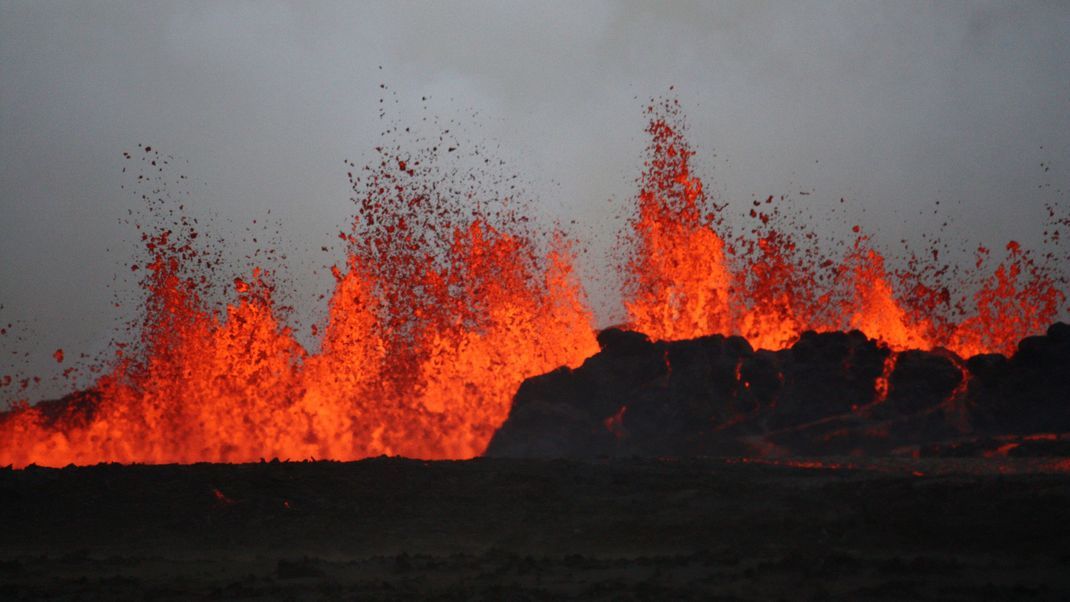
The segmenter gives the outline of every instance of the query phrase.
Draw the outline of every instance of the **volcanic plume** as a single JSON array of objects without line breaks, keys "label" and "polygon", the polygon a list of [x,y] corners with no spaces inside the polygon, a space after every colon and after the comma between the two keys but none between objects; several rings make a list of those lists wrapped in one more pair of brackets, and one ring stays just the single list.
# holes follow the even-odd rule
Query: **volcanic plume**
[{"label": "volcanic plume", "polygon": [[[477,184],[485,172],[442,169],[437,145],[422,151],[377,147],[377,160],[363,168],[347,162],[357,208],[352,227],[340,234],[347,247],[345,262],[332,269],[336,281],[316,350],[305,349],[283,323],[270,270],[259,268],[232,280],[233,297],[224,311],[212,311],[197,223],[184,217],[143,231],[144,260],[135,265],[147,296],[136,346],[119,352],[113,367],[90,388],[57,404],[21,405],[0,419],[0,466],[87,464],[102,462],[245,462],[267,457],[353,459],[383,454],[433,459],[480,456],[510,414],[514,395],[525,380],[559,368],[592,370],[585,360],[599,351],[593,317],[573,268],[572,243],[559,233],[545,234],[530,224],[523,203],[500,190],[489,194]],[[891,273],[869,236],[854,226],[855,240],[843,256],[833,257],[811,233],[780,227],[773,199],[753,202],[754,230],[733,236],[690,164],[693,156],[677,101],[664,99],[648,107],[650,141],[633,217],[622,239],[626,253],[623,296],[630,329],[646,333],[633,340],[609,330],[601,342],[611,356],[626,347],[662,354],[659,370],[673,371],[673,347],[649,347],[652,343],[718,335],[716,371],[724,371],[725,396],[709,429],[742,423],[779,404],[808,417],[852,410],[904,395],[896,364],[912,350],[942,354],[956,378],[942,400],[968,381],[964,358],[990,352],[1013,356],[1022,337],[1043,333],[1066,307],[1053,255],[1038,258],[1015,241],[1007,244],[1005,258],[991,269],[988,250],[980,247],[974,273],[955,283],[936,258],[911,257],[904,272]],[[849,343],[834,343],[836,362],[821,364],[845,384],[829,413],[798,405],[816,397],[823,375],[798,368],[800,359],[771,359],[753,350],[801,352],[820,333],[856,330]],[[620,440],[644,414],[620,399],[604,400],[605,387],[568,400],[581,406],[587,397],[608,404],[591,422]],[[159,153],[145,146],[139,152],[154,165]],[[537,429],[540,437],[553,430],[552,420]],[[764,369],[772,379],[746,376]],[[658,419],[640,427],[650,433]]]}]

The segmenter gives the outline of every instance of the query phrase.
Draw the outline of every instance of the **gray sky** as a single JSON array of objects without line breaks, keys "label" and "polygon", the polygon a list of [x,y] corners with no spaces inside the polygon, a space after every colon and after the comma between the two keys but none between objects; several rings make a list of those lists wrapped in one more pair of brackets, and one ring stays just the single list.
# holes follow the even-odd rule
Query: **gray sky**
[{"label": "gray sky", "polygon": [[[1012,238],[1039,244],[1045,203],[1063,199],[1070,184],[1070,4],[1063,2],[775,2],[633,3],[575,2],[399,3],[345,2],[4,2],[0,3],[0,321],[20,336],[0,337],[0,351],[27,353],[19,368],[46,377],[58,372],[51,351],[100,353],[131,308],[113,309],[113,294],[129,295],[133,282],[126,272],[134,231],[119,221],[138,201],[124,185],[122,152],[144,142],[189,162],[190,213],[240,225],[272,211],[291,247],[289,276],[299,311],[311,312],[332,281],[319,267],[339,259],[319,251],[353,214],[342,159],[369,160],[383,124],[378,117],[381,82],[397,94],[392,117],[402,124],[430,115],[461,119],[470,139],[491,148],[522,176],[546,219],[577,220],[595,249],[582,267],[590,279],[601,272],[601,255],[621,222],[611,219],[632,196],[645,144],[643,106],[675,84],[709,190],[739,211],[755,196],[789,194],[818,214],[848,198],[847,220],[862,223],[886,247],[935,229],[931,208],[939,200],[958,238],[996,246]],[[602,323],[620,318],[614,295],[593,292]]]}]

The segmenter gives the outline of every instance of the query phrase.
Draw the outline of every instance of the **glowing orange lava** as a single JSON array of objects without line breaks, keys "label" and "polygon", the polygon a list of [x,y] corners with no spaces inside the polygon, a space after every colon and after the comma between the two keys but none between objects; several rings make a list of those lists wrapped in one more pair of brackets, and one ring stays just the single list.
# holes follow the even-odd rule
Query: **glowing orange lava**
[{"label": "glowing orange lava", "polygon": [[[258,270],[233,282],[238,295],[221,316],[210,311],[201,297],[198,277],[187,272],[194,256],[192,230],[176,233],[168,229],[144,239],[151,258],[144,267],[148,302],[141,333],[142,353],[120,359],[115,370],[95,384],[100,399],[89,408],[69,407],[59,417],[25,406],[0,423],[0,466],[90,464],[104,461],[157,463],[246,462],[270,457],[350,460],[383,454],[433,459],[478,457],[508,414],[513,394],[523,379],[566,365],[575,366],[597,351],[592,319],[573,269],[569,244],[557,236],[545,260],[535,258],[534,243],[518,223],[498,216],[502,226],[490,226],[491,216],[463,215],[459,206],[398,186],[397,199],[378,194],[377,184],[369,191],[378,200],[362,208],[357,220],[386,226],[355,228],[345,269],[334,269],[337,283],[329,305],[319,353],[308,353],[278,320],[269,275]],[[439,218],[409,229],[399,227],[409,209],[422,203],[417,210]],[[399,177],[380,166],[375,182]],[[402,162],[399,170],[414,178],[416,174]]]},{"label": "glowing orange lava", "polygon": [[[980,353],[1013,354],[1020,338],[1041,333],[1057,318],[1066,300],[1051,270],[1041,266],[1015,242],[1007,244],[1008,256],[990,275],[983,277],[971,302],[954,306],[934,288],[915,283],[915,298],[900,298],[883,258],[857,226],[855,243],[844,258],[835,261],[802,254],[791,235],[773,227],[763,203],[755,200],[751,215],[763,224],[752,236],[732,239],[723,234],[717,211],[689,164],[694,152],[687,143],[676,100],[650,105],[648,157],[638,193],[638,211],[632,222],[631,255],[627,264],[625,302],[630,327],[662,340],[690,338],[716,333],[743,335],[756,348],[776,350],[791,346],[805,330],[859,330],[895,350],[947,348],[965,358]],[[820,272],[828,270],[835,274],[823,286]],[[976,268],[983,269],[988,252],[983,250]],[[886,379],[877,397],[888,394]],[[958,310],[958,320],[947,314]]]},{"label": "glowing orange lava", "polygon": [[[234,297],[222,312],[210,310],[190,222],[143,235],[147,260],[131,268],[141,276],[147,299],[136,351],[120,353],[114,367],[85,394],[90,401],[43,408],[23,405],[0,419],[0,465],[199,462],[244,462],[267,458],[351,460],[383,454],[432,459],[469,458],[480,455],[509,414],[512,397],[524,379],[564,366],[576,366],[598,350],[592,316],[574,271],[569,243],[557,235],[542,252],[526,218],[504,197],[480,202],[477,195],[435,175],[428,156],[376,148],[382,161],[350,176],[357,206],[353,229],[340,235],[348,245],[345,265],[334,267],[335,284],[314,352],[303,347],[281,320],[270,273],[259,269],[233,281]],[[691,164],[694,153],[686,140],[677,103],[669,101],[650,106],[648,159],[641,179],[625,271],[624,305],[632,328],[664,341],[718,333],[743,335],[755,348],[778,350],[792,345],[803,332],[858,329],[892,348],[871,399],[858,400],[859,406],[887,398],[898,350],[945,348],[963,357],[990,352],[1013,354],[1020,338],[1042,332],[1062,312],[1066,300],[1051,272],[1013,241],[991,274],[977,277],[973,297],[956,300],[940,282],[927,282],[920,271],[894,274],[861,228],[843,258],[831,259],[802,250],[798,238],[778,228],[768,200],[755,202],[750,216],[761,224],[748,236],[730,237]],[[604,426],[621,437],[626,406],[622,405]],[[980,249],[976,269],[988,267],[988,250]],[[736,382],[749,389],[737,365]]]}]

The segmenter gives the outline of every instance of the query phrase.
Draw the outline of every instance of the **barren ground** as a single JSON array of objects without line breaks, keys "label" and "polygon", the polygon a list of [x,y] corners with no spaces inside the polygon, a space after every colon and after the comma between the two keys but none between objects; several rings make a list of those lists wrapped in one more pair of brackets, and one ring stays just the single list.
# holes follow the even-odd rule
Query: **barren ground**
[{"label": "barren ground", "polygon": [[477,598],[822,599],[1070,599],[1070,476],[1041,460],[825,460],[790,466],[722,459],[494,460],[451,462],[373,459],[354,463],[270,463],[246,465],[137,466],[103,465],[85,468],[0,470],[0,599],[189,599]]}]

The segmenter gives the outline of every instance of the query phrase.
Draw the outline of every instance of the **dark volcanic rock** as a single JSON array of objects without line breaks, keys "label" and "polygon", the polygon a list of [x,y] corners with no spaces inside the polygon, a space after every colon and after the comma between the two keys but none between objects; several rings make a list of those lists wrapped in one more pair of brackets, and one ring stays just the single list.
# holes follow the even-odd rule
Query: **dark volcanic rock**
[{"label": "dark volcanic rock", "polygon": [[870,403],[876,395],[874,385],[876,379],[881,375],[884,361],[890,352],[868,339],[858,330],[847,333],[838,332],[826,333],[805,332],[792,348],[778,354],[785,380],[785,386],[774,413],[770,418],[770,425],[777,428],[802,424],[835,415],[850,412],[854,407]]},{"label": "dark volcanic rock", "polygon": [[[667,447],[687,453],[701,451],[701,443],[679,438],[688,433],[699,435],[734,417],[758,409],[771,393],[741,393],[737,372],[746,360],[753,360],[754,354],[744,338],[713,336],[672,343],[652,342],[644,335],[609,328],[598,336],[603,349],[576,370],[563,369],[525,381],[517,392],[510,417],[492,440],[488,454],[506,456],[569,456],[657,454]],[[754,360],[755,377],[761,378],[763,360]],[[769,389],[771,377],[765,377],[760,388]],[[695,429],[695,422],[701,422],[705,428]]]},{"label": "dark volcanic rock", "polygon": [[[59,422],[66,424],[79,424],[91,420],[101,400],[100,392],[93,389],[72,392],[59,399],[42,401],[33,405],[44,421],[45,425],[50,425]],[[0,423],[13,413],[11,412],[0,412]]]},{"label": "dark volcanic rock", "polygon": [[889,391],[886,403],[887,408],[898,414],[908,414],[932,408],[949,399],[954,391],[963,381],[963,372],[958,365],[962,362],[950,353],[946,354],[913,350],[901,352],[896,359],[895,369],[889,378]]},{"label": "dark volcanic rock", "polygon": [[969,370],[978,372],[977,387],[971,387],[971,396],[976,405],[974,425],[977,429],[990,434],[1012,433],[1061,432],[1070,431],[1070,325],[1058,322],[1049,328],[1046,335],[1025,338],[1019,344],[1017,354],[1003,362],[986,358],[991,357],[972,358],[968,364]]},{"label": "dark volcanic rock", "polygon": [[[945,350],[892,352],[858,332],[805,333],[792,348],[776,352],[753,350],[743,338],[715,335],[686,341],[652,342],[643,334],[609,328],[598,335],[603,350],[575,370],[563,369],[526,381],[517,392],[510,417],[491,441],[486,454],[494,456],[697,455],[735,454],[798,455],[919,453],[927,455],[979,455],[1060,452],[1064,444],[1041,445],[1030,439],[1008,446],[1006,436],[1070,432],[1070,325],[1054,324],[1045,335],[1024,339],[1013,358],[987,354],[964,360]],[[888,360],[895,361],[883,397],[878,385]]]}]

